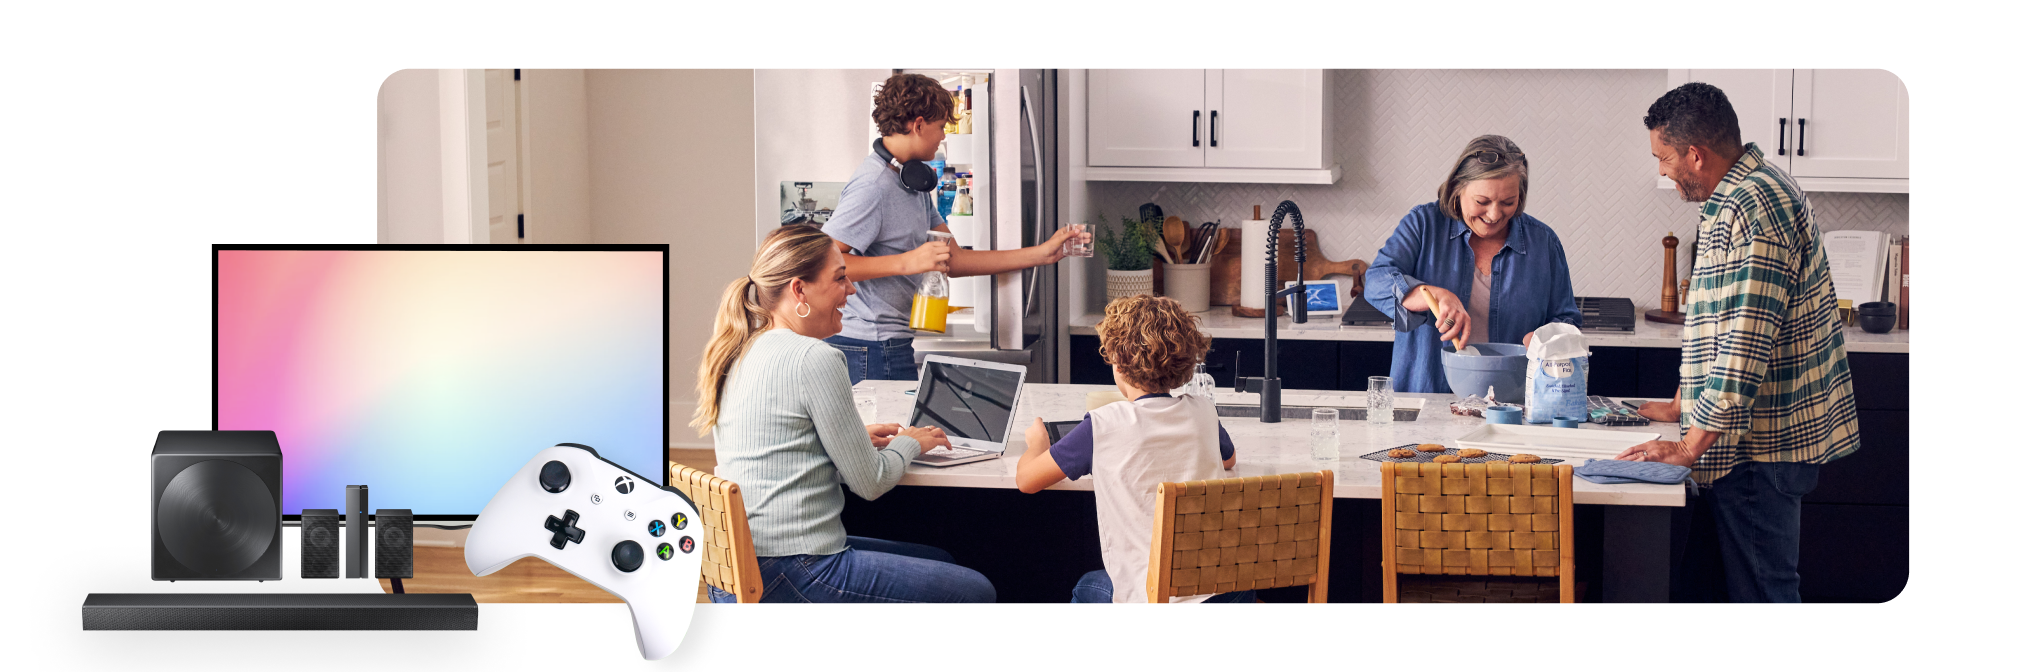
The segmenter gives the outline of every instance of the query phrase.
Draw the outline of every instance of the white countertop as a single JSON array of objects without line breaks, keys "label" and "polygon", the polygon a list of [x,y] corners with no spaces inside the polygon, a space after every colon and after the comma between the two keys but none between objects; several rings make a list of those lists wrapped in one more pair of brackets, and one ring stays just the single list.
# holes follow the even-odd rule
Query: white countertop
[{"label": "white countertop", "polygon": [[[1367,327],[1342,326],[1337,316],[1312,316],[1309,322],[1297,326],[1284,317],[1276,319],[1279,338],[1286,340],[1393,341],[1395,333],[1391,326]],[[1629,334],[1586,332],[1588,346],[1680,348],[1682,326],[1649,322],[1642,318],[1647,307],[1637,306],[1635,333]],[[1211,310],[1200,314],[1203,332],[1217,338],[1264,338],[1264,318],[1244,318],[1231,315],[1229,306],[1213,306]],[[1886,334],[1870,334],[1857,326],[1844,328],[1843,333],[1848,351],[1874,353],[1908,353],[1908,330],[1894,330]],[[1070,319],[1069,334],[1096,335],[1094,326],[1104,317],[1099,313],[1075,316]]]},{"label": "white countertop", "polygon": [[[1379,450],[1415,443],[1438,443],[1455,447],[1457,438],[1478,429],[1484,420],[1449,413],[1450,394],[1406,394],[1398,396],[1423,398],[1424,406],[1415,422],[1394,422],[1390,428],[1374,429],[1362,421],[1341,421],[1341,446],[1334,497],[1376,499],[1380,496],[1380,463],[1358,457]],[[1112,386],[1027,384],[1022,394],[1003,458],[943,468],[912,465],[900,485],[993,488],[1013,488],[1017,462],[1025,450],[1025,429],[1036,416],[1050,422],[1082,419],[1087,392],[1116,389]],[[1254,418],[1220,418],[1235,444],[1237,460],[1235,476],[1254,476],[1319,470],[1308,454],[1308,420],[1293,420],[1272,424],[1260,423]],[[1574,502],[1581,504],[1661,506],[1683,506],[1682,486],[1650,484],[1602,485],[1574,478]],[[860,386],[878,390],[878,422],[904,422],[910,417],[915,381],[864,381]],[[1346,400],[1342,405],[1364,407],[1364,392],[1285,390],[1283,400],[1299,406],[1307,395]],[[1605,430],[1656,433],[1669,440],[1679,434],[1674,423],[1654,423],[1645,427],[1592,427]],[[1091,491],[1091,479],[1059,482],[1053,489]]]}]

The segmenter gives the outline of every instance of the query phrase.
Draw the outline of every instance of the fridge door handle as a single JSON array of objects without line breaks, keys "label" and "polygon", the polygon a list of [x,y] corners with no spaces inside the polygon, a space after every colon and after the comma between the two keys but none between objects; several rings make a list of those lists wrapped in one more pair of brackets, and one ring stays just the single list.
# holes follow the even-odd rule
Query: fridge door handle
[{"label": "fridge door handle", "polygon": [[[1050,231],[1045,227],[1045,203],[1046,185],[1041,182],[1045,170],[1039,114],[1032,104],[1027,88],[1023,85],[1019,87],[1020,109],[1025,127],[1031,131],[1032,143],[1030,148],[1034,160],[1036,181],[1034,219],[1032,226],[1036,234],[1036,239],[1045,242]],[[1027,269],[1030,274],[1025,297],[1021,305],[1021,317],[1034,306],[1042,269]]]}]

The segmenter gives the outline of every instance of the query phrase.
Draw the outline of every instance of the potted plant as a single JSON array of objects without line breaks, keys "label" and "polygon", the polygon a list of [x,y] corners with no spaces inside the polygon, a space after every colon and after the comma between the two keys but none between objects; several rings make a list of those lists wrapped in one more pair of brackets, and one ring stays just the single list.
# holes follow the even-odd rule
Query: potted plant
[{"label": "potted plant", "polygon": [[1097,227],[1096,242],[1105,259],[1107,280],[1106,287],[1107,300],[1114,300],[1126,296],[1152,294],[1153,282],[1152,260],[1154,246],[1159,237],[1158,228],[1150,222],[1136,221],[1128,217],[1122,219],[1122,233],[1117,232],[1107,225]]}]

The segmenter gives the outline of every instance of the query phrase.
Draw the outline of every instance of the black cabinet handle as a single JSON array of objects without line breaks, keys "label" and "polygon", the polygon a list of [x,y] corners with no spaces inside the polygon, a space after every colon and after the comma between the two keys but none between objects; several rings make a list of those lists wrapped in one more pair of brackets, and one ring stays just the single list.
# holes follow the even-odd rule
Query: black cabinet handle
[{"label": "black cabinet handle", "polygon": [[1777,155],[1782,156],[1789,155],[1786,147],[1788,124],[1788,118],[1779,118],[1779,131],[1777,147]]},{"label": "black cabinet handle", "polygon": [[1218,110],[1211,110],[1210,126],[1211,134],[1211,138],[1210,147],[1214,148],[1218,146]]},{"label": "black cabinet handle", "polygon": [[1804,156],[1805,132],[1806,118],[1798,118],[1798,128],[1799,134],[1797,152],[1797,156]]},{"label": "black cabinet handle", "polygon": [[1192,111],[1192,147],[1200,147],[1200,124],[1201,126],[1200,110]]}]

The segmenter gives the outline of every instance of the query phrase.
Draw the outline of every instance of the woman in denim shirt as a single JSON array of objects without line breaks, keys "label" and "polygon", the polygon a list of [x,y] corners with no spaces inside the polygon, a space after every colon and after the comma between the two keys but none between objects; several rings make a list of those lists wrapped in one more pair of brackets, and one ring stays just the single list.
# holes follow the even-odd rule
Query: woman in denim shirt
[{"label": "woman in denim shirt", "polygon": [[1364,299],[1395,319],[1396,339],[1390,374],[1397,392],[1450,393],[1442,364],[1443,343],[1463,337],[1466,343],[1524,343],[1537,327],[1553,322],[1579,324],[1581,316],[1574,300],[1567,261],[1559,239],[1549,226],[1523,213],[1528,189],[1528,163],[1518,146],[1506,137],[1486,134],[1471,141],[1460,154],[1447,180],[1439,187],[1438,201],[1416,206],[1404,217],[1366,274]]}]

